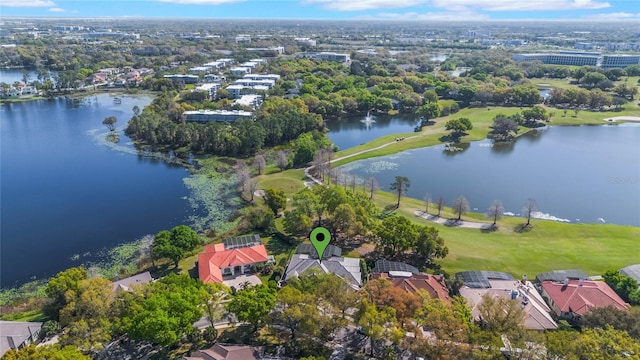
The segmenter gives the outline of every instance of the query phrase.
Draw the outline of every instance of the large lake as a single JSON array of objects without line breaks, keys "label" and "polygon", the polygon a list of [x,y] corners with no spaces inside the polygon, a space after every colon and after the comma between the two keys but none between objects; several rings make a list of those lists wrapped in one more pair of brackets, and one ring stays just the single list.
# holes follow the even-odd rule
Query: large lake
[{"label": "large lake", "polygon": [[42,278],[95,257],[98,251],[183,223],[194,212],[186,200],[189,191],[182,180],[189,175],[185,168],[173,166],[152,158],[139,156],[124,133],[117,145],[105,141],[108,130],[101,123],[106,116],[117,116],[119,130],[125,127],[134,106],[144,107],[152,100],[148,97],[123,97],[120,104],[115,104],[112,96],[100,95],[79,101],[62,98],[4,105],[0,106],[1,148],[1,228],[0,287],[6,287],[35,278]]},{"label": "large lake", "polygon": [[[522,137],[510,146],[493,146],[490,141],[473,142],[460,151],[446,151],[443,145],[407,151],[393,155],[354,162],[340,168],[344,171],[362,178],[375,176],[384,190],[388,190],[395,176],[407,176],[412,182],[407,196],[422,199],[428,192],[434,199],[441,195],[449,206],[457,195],[463,195],[469,199],[472,209],[484,213],[494,199],[501,199],[507,211],[519,214],[527,198],[536,198],[542,216],[568,222],[611,223],[640,226],[640,124],[621,124],[615,125],[568,127],[549,127]],[[329,133],[329,137],[335,141],[342,141],[348,132]]]}]

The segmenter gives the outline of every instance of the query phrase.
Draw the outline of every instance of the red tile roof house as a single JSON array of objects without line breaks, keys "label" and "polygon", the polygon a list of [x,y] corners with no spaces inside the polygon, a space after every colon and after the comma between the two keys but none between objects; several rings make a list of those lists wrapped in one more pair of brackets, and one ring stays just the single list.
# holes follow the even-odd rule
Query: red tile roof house
[{"label": "red tile roof house", "polygon": [[450,304],[449,293],[443,278],[439,276],[424,274],[413,274],[405,272],[391,271],[387,273],[374,273],[372,276],[373,279],[382,278],[391,281],[392,285],[401,289],[407,292],[415,293],[420,290],[424,290],[429,294],[431,298],[435,298],[439,299],[445,303]]},{"label": "red tile roof house", "polygon": [[182,358],[185,360],[254,360],[261,359],[261,354],[264,350],[260,347],[240,345],[233,345],[217,344],[208,349],[195,351],[191,356]]},{"label": "red tile roof house", "polygon": [[628,310],[631,306],[622,300],[605,282],[597,281],[573,280],[566,280],[563,282],[543,281],[541,285],[543,297],[547,300],[552,310],[561,318],[577,320],[583,315],[594,308],[612,306],[621,310]]},{"label": "red tile roof house", "polygon": [[234,276],[250,272],[251,266],[255,264],[266,263],[269,259],[265,248],[263,244],[230,249],[225,249],[225,244],[219,243],[220,244],[209,245],[205,246],[204,253],[199,254],[198,259],[198,264],[199,278],[205,283],[219,283],[223,282],[223,277],[230,276]]}]

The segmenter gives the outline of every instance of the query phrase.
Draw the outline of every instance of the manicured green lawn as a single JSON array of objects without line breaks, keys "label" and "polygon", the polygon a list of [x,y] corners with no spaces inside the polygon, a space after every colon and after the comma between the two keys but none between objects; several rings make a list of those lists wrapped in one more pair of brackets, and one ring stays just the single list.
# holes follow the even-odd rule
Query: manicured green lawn
[{"label": "manicured green lawn", "polygon": [[300,169],[290,169],[282,172],[278,172],[266,175],[257,176],[258,186],[261,189],[275,188],[284,191],[287,196],[293,195],[304,188],[303,180],[305,180],[304,175],[304,171]]},{"label": "manicured green lawn", "polygon": [[[541,272],[558,269],[580,269],[591,275],[598,275],[609,269],[618,269],[625,266],[638,263],[640,244],[640,228],[607,224],[570,224],[532,219],[533,228],[525,232],[516,232],[517,227],[525,222],[523,218],[506,217],[498,221],[499,231],[486,233],[476,229],[451,228],[422,219],[413,214],[415,210],[424,210],[424,203],[418,199],[402,198],[401,205],[397,212],[417,223],[435,226],[439,231],[449,249],[449,255],[444,259],[438,261],[446,272],[453,273],[466,270],[491,270],[508,272],[518,277],[525,273],[530,278]],[[395,204],[395,195],[378,191],[375,198],[376,205],[383,207]],[[474,213],[462,217],[467,220],[489,222],[482,214]],[[455,217],[448,207],[441,215],[448,218]],[[435,213],[435,208],[431,204],[429,213]]]}]

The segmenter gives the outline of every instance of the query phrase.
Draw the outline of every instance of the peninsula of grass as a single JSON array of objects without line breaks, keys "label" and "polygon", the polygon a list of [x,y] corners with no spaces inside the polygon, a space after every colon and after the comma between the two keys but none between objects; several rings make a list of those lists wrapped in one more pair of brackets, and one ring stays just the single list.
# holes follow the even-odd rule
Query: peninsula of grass
[{"label": "peninsula of grass", "polygon": [[[419,217],[414,214],[415,209],[424,211],[424,202],[416,199],[402,197],[401,206],[395,212],[404,216],[417,224],[435,226],[444,239],[449,251],[447,258],[437,261],[445,271],[451,274],[467,270],[487,270],[508,272],[517,277],[526,274],[531,278],[541,272],[560,269],[579,269],[590,275],[600,275],[610,269],[618,269],[638,262],[638,246],[640,246],[640,227],[624,226],[609,224],[570,224],[545,220],[532,219],[533,227],[525,231],[518,231],[525,220],[517,217],[505,217],[498,221],[499,229],[493,232],[484,232],[478,229],[448,227]],[[397,195],[380,191],[375,196],[376,205],[383,208],[395,205]],[[479,213],[470,213],[462,217],[463,220],[492,223]],[[446,218],[456,218],[451,209],[445,208],[440,216]],[[435,206],[431,205],[429,213],[436,214]]]},{"label": "peninsula of grass", "polygon": [[[388,155],[411,149],[443,144],[447,142],[443,137],[450,133],[444,127],[448,120],[465,117],[470,119],[473,125],[473,129],[469,131],[467,136],[461,137],[460,142],[466,142],[477,141],[486,139],[495,116],[501,114],[509,116],[522,110],[517,107],[498,107],[488,106],[466,108],[454,114],[432,120],[432,124],[424,127],[421,132],[394,134],[384,136],[359,146],[343,150],[336,153],[333,165],[338,166],[359,160]],[[576,115],[573,110],[567,110],[566,116],[561,109],[547,108],[553,115],[548,125],[555,126],[600,125],[606,124],[604,119],[609,117],[637,115],[640,113],[640,107],[633,102],[625,105],[624,109],[620,111],[594,112],[590,111],[581,111]],[[532,129],[520,127],[519,135],[521,135]],[[403,138],[405,140],[395,141],[399,138]]]}]

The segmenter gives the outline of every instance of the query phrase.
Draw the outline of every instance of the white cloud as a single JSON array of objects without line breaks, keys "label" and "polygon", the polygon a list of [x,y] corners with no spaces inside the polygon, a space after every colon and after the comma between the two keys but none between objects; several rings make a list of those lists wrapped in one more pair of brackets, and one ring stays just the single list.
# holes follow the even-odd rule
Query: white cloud
[{"label": "white cloud", "polygon": [[597,0],[507,0],[434,0],[430,2],[432,6],[440,8],[451,9],[462,7],[467,7],[487,11],[540,11],[549,10],[553,11],[562,10],[589,9],[598,9],[610,7],[610,3]]},{"label": "white cloud", "polygon": [[[397,8],[405,8],[420,5],[451,11],[467,11],[471,9],[483,11],[542,11],[547,10],[551,11],[564,10],[587,9],[598,9],[610,7],[610,3],[599,0],[302,0],[302,4],[319,4],[324,8],[343,11],[354,11],[374,9]],[[436,12],[433,14],[440,14]]]},{"label": "white cloud", "polygon": [[168,3],[173,3],[189,5],[219,5],[224,4],[242,2],[246,0],[159,0],[157,1]]},{"label": "white cloud", "polygon": [[373,19],[394,20],[417,21],[463,21],[486,20],[491,18],[486,15],[468,11],[458,12],[444,11],[446,12],[434,12],[420,13],[416,12],[398,13],[380,13],[373,17]]},{"label": "white cloud", "polygon": [[48,0],[3,0],[1,4],[2,6],[13,7],[50,7],[55,6],[55,2]]},{"label": "white cloud", "polygon": [[394,8],[405,8],[426,3],[428,0],[304,0],[302,4],[315,4],[313,3],[321,4],[324,8],[343,11],[356,11],[373,9]]},{"label": "white cloud", "polygon": [[635,13],[618,12],[613,13],[604,13],[585,16],[584,18],[588,19],[601,20],[640,20],[640,13]]},{"label": "white cloud", "polygon": [[48,11],[53,12],[66,12],[66,10],[62,8],[56,7],[52,7],[54,8],[49,8]]}]

